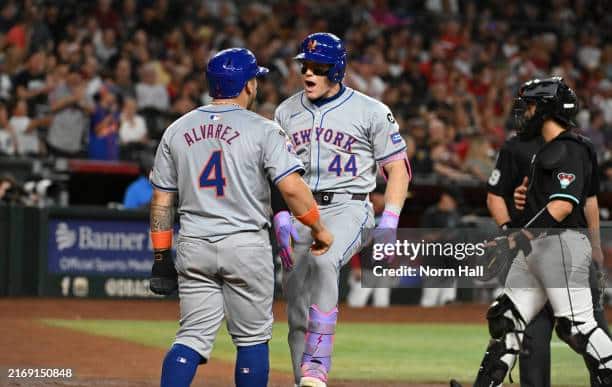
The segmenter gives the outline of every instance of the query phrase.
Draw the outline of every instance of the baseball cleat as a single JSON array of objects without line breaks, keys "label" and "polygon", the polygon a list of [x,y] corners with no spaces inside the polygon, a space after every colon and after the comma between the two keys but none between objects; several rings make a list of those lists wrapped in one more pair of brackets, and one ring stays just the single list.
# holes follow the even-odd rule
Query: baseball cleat
[{"label": "baseball cleat", "polygon": [[459,382],[454,379],[451,379],[450,383],[450,387],[462,387],[462,386]]},{"label": "baseball cleat", "polygon": [[327,387],[326,383],[317,378],[311,377],[301,377],[299,387]]}]

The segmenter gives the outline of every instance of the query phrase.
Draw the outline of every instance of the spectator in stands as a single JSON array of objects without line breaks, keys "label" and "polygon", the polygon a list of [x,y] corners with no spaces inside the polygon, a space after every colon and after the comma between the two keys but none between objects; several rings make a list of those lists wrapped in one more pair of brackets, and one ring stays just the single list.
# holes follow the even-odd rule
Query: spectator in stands
[{"label": "spectator in stands", "polygon": [[143,65],[140,72],[141,82],[136,84],[136,95],[139,109],[152,108],[161,112],[169,110],[170,104],[167,89],[161,84],[157,83],[157,74],[155,65],[150,62]]},{"label": "spectator in stands", "polygon": [[98,61],[95,56],[91,55],[86,56],[82,67],[82,73],[84,80],[86,83],[86,95],[90,103],[94,104],[94,97],[99,91],[103,84],[103,82],[99,74],[99,70]]},{"label": "spectator in stands", "polygon": [[133,143],[145,144],[148,143],[147,128],[143,117],[137,113],[137,107],[136,100],[131,97],[126,97],[123,101],[123,106],[120,118],[120,129],[119,127],[120,144],[123,146]]},{"label": "spectator in stands", "polygon": [[[230,46],[248,45],[264,64],[275,69],[259,86],[258,103],[263,114],[300,89],[299,67],[289,56],[311,28],[331,29],[346,40],[351,64],[346,77],[358,89],[366,89],[389,105],[399,123],[405,122],[415,147],[410,149],[415,175],[435,181],[439,176],[461,182],[470,177],[463,171],[469,136],[482,134],[496,151],[512,129],[507,119],[517,87],[526,80],[538,76],[562,75],[575,89],[582,105],[603,112],[604,125],[599,129],[599,115],[593,115],[580,126],[592,133],[602,163],[612,156],[608,146],[612,143],[612,46],[608,34],[606,2],[560,2],[553,12],[545,12],[540,4],[489,2],[478,4],[468,1],[384,2],[354,2],[338,0],[341,5],[352,7],[352,13],[337,13],[323,0],[312,0],[295,8],[284,2],[264,1],[264,5],[232,0],[224,2],[116,1],[10,1],[0,4],[0,97],[11,107],[19,98],[27,101],[30,120],[48,117],[51,92],[68,91],[66,70],[69,65],[80,65],[90,107],[103,82],[114,84],[122,97],[131,97],[152,112],[141,111],[152,139],[158,139],[173,116],[208,102],[203,66],[214,52]],[[57,110],[46,136],[51,146],[58,145],[52,155],[78,156],[84,142],[78,132],[79,104]],[[445,129],[429,133],[410,128],[412,119],[426,120],[423,129],[439,126],[431,117],[441,120]],[[450,9],[461,18],[443,12]],[[12,138],[4,129],[4,140]]]},{"label": "spectator in stands", "polygon": [[483,136],[474,136],[469,141],[469,146],[464,165],[465,170],[481,182],[486,182],[494,168],[494,162],[492,158],[493,150],[488,140]]},{"label": "spectator in stands", "polygon": [[461,166],[461,162],[458,156],[449,145],[448,134],[446,124],[433,116],[430,120],[428,131],[429,137],[430,156],[433,163],[433,169],[435,173],[442,177],[455,181],[466,181],[471,179],[469,175],[463,172]]},{"label": "spectator in stands", "polygon": [[49,107],[48,94],[54,88],[54,84],[47,78],[46,69],[46,52],[39,50],[32,53],[27,61],[27,67],[18,73],[16,75],[13,81],[13,85],[15,89],[15,93],[18,98],[26,99],[28,102],[28,111],[31,116],[37,118],[48,114]]},{"label": "spectator in stands", "polygon": [[18,99],[13,108],[13,112],[8,124],[13,130],[15,134],[17,143],[17,153],[26,156],[40,156],[46,153],[44,144],[39,137],[37,129],[39,125],[43,125],[49,122],[49,120],[45,118],[39,119],[31,119],[27,114],[27,103],[25,99]]},{"label": "spectator in stands", "polygon": [[606,146],[606,140],[605,136],[606,126],[603,112],[600,110],[595,110],[590,112],[590,121],[589,126],[583,129],[583,133],[589,138],[594,147],[596,152],[597,152],[598,160],[602,160],[605,158]]},{"label": "spectator in stands", "polygon": [[17,144],[17,140],[14,129],[9,125],[8,114],[8,109],[4,103],[0,103],[0,155],[14,155],[16,151]]},{"label": "spectator in stands", "polygon": [[12,98],[12,94],[11,94],[13,87],[11,76],[6,67],[6,53],[0,53],[0,100],[7,102]]},{"label": "spectator in stands", "polygon": [[149,205],[153,194],[153,189],[149,179],[149,174],[153,166],[153,153],[139,152],[139,163],[140,175],[137,180],[131,183],[126,190],[124,197],[124,208],[129,209],[143,209]]},{"label": "spectator in stands", "polygon": [[130,60],[127,58],[123,57],[118,60],[115,68],[114,77],[114,83],[122,97],[126,97],[128,96],[135,97],[136,95],[135,89],[132,77],[132,66]]},{"label": "spectator in stands", "polygon": [[119,145],[120,103],[118,100],[118,94],[112,85],[106,85],[99,91],[99,101],[95,106],[91,120],[91,127],[89,133],[89,140],[88,155],[90,159],[103,160],[118,160],[119,156]]},{"label": "spectator in stands", "polygon": [[8,195],[14,187],[15,187],[16,183],[13,177],[9,175],[0,175],[0,203],[7,203],[12,201],[11,195]]},{"label": "spectator in stands", "polygon": [[126,97],[123,102],[123,105],[120,117],[119,130],[120,153],[121,159],[126,160],[133,159],[134,152],[139,150],[146,149],[150,142],[145,121],[141,115],[137,113],[137,109],[136,100],[131,97]]},{"label": "spectator in stands", "polygon": [[77,66],[72,66],[60,65],[68,68],[65,81],[60,82],[51,93],[49,98],[53,115],[47,137],[47,144],[49,152],[53,155],[63,157],[77,157],[82,156],[85,137],[88,132],[89,126],[89,115],[93,110],[92,106],[88,103],[86,96],[86,86],[81,77],[80,70]]},{"label": "spectator in stands", "polygon": [[106,28],[102,30],[102,34],[97,36],[97,38],[93,41],[96,51],[96,55],[100,62],[106,64],[110,62],[110,59],[118,53],[118,43],[116,40],[116,33],[114,29],[110,28]]}]

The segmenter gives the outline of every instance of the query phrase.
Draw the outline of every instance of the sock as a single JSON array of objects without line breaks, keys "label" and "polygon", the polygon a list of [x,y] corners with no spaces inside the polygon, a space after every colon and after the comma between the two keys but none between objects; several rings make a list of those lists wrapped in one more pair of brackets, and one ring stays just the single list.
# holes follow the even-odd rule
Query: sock
[{"label": "sock", "polygon": [[266,387],[268,382],[269,366],[269,351],[268,342],[250,346],[241,346],[237,347],[237,356],[235,370],[235,383],[236,387]]},{"label": "sock", "polygon": [[161,387],[189,387],[195,375],[197,367],[203,359],[201,355],[193,349],[181,344],[174,344],[169,351],[166,356],[163,363],[161,379]]}]

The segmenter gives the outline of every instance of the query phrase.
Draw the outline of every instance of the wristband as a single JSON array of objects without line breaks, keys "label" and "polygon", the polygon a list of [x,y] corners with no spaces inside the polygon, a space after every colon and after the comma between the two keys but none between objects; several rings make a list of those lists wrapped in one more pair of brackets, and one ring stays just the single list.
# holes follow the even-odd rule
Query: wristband
[{"label": "wristband", "polygon": [[402,210],[402,207],[394,205],[390,203],[385,203],[384,213],[385,212],[389,212],[398,217],[399,217],[400,214]]},{"label": "wristband", "polygon": [[518,249],[522,251],[525,257],[527,257],[531,252],[532,251],[531,242],[524,232],[520,231],[518,232],[517,232],[514,238],[516,244],[518,248]]},{"label": "wristband", "polygon": [[317,204],[315,203],[307,212],[301,215],[297,216],[296,215],[296,219],[306,226],[311,226],[313,225],[319,220],[320,216],[319,210]]},{"label": "wristband", "polygon": [[512,225],[511,221],[509,221],[499,226],[502,235],[507,236],[512,232]]},{"label": "wristband", "polygon": [[173,237],[173,230],[155,231],[151,231],[150,234],[152,245],[154,250],[161,250],[170,249],[172,245]]}]

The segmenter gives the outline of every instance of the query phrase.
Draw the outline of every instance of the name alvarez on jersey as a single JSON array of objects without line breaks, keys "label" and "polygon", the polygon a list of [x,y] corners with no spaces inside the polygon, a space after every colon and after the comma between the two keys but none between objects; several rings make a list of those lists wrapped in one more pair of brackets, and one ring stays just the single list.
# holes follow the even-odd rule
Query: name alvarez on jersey
[{"label": "name alvarez on jersey", "polygon": [[233,140],[240,136],[240,132],[233,129],[229,126],[226,126],[219,124],[205,123],[200,125],[198,129],[192,128],[183,133],[183,136],[188,146],[192,145],[203,140],[210,139],[219,139],[226,142],[230,146]]}]

